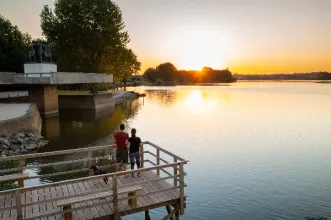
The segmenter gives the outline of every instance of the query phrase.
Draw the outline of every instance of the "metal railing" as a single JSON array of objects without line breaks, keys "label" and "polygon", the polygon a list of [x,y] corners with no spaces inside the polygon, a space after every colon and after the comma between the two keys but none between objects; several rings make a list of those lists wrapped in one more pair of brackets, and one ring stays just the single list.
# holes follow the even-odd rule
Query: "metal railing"
[{"label": "metal railing", "polygon": [[[23,218],[23,208],[39,205],[45,205],[49,203],[73,197],[72,195],[63,196],[54,198],[48,198],[41,201],[36,201],[22,202],[21,198],[27,193],[32,193],[36,191],[51,189],[69,184],[82,183],[95,180],[101,180],[104,178],[112,178],[112,188],[113,196],[112,200],[89,205],[85,205],[64,210],[56,211],[54,206],[54,212],[40,215],[36,217],[43,218],[50,216],[60,215],[74,211],[103,205],[113,203],[113,212],[115,219],[119,217],[119,212],[118,203],[124,200],[132,199],[146,196],[152,194],[164,192],[176,189],[179,189],[179,202],[180,214],[184,214],[184,201],[185,197],[184,190],[186,186],[184,179],[185,174],[184,170],[184,166],[188,161],[150,142],[145,142],[140,146],[141,168],[137,170],[130,170],[105,174],[104,175],[92,176],[50,183],[34,186],[24,187],[24,180],[21,181],[22,183],[19,188],[0,192],[0,197],[13,198],[13,201],[4,207],[0,207],[0,214],[16,209],[16,215],[18,220],[24,219],[29,220],[35,219],[36,216],[30,217]],[[89,167],[85,168],[61,172],[52,173],[41,175],[30,176],[28,179],[40,178],[89,171],[93,161],[97,159],[109,159],[110,155],[102,157],[93,157],[93,152],[97,151],[114,150],[115,145],[104,146],[67,150],[23,155],[0,158],[0,163],[14,160],[18,161],[18,167],[12,169],[0,170],[3,173],[18,171],[21,175],[26,169],[33,168],[40,168],[50,166],[72,164],[82,162],[87,162]],[[128,175],[138,173],[148,172],[149,171],[156,171],[158,177],[153,179],[140,182],[125,184],[125,187],[137,184],[150,183],[167,180],[173,180],[172,187],[164,189],[132,196],[122,196],[118,199],[118,187],[117,180],[119,176]],[[87,158],[43,164],[23,165],[26,159],[65,155],[80,153],[87,153]],[[95,190],[76,194],[74,196],[84,196],[107,190],[107,187]],[[152,152],[143,150],[146,145],[156,149],[156,155]],[[167,155],[168,158],[172,158],[173,161],[169,162],[162,158],[161,153]],[[145,155],[150,155],[156,159],[155,162],[145,159]],[[119,165],[115,162],[104,167],[118,166]],[[145,163],[151,164],[151,167],[145,167]],[[161,171],[165,173],[165,177],[160,176]],[[171,167],[172,173],[166,170]],[[25,210],[25,217],[28,211]]]}]

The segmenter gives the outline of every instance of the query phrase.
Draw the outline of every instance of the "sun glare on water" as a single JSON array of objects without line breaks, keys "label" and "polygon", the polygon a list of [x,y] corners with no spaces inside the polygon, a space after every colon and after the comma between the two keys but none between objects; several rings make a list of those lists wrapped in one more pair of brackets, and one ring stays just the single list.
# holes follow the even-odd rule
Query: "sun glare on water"
[{"label": "sun glare on water", "polygon": [[214,107],[218,104],[217,99],[214,97],[205,97],[202,91],[198,90],[194,90],[194,91],[189,93],[185,98],[185,103],[187,108],[189,108],[192,113],[200,114],[204,114],[215,109]]}]

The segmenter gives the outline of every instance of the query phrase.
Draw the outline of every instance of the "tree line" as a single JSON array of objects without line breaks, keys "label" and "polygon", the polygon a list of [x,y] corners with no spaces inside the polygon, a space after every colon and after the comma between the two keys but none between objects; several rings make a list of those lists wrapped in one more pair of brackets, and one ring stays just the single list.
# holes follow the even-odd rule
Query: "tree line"
[{"label": "tree line", "polygon": [[137,73],[140,69],[141,65],[136,55],[128,46],[130,40],[129,35],[125,28],[120,8],[111,0],[56,0],[54,4],[54,9],[46,5],[40,13],[42,33],[45,39],[32,39],[29,34],[20,32],[17,26],[15,26],[7,19],[0,15],[0,72],[22,72],[24,63],[28,61],[28,47],[31,43],[38,42],[46,43],[50,46],[53,56],[53,60],[58,66],[58,71],[77,72],[88,72],[113,74],[116,82]]},{"label": "tree line", "polygon": [[330,72],[326,72],[320,71],[322,72],[304,73],[300,73],[280,74],[234,74],[235,77],[239,80],[331,80],[331,74]]},{"label": "tree line", "polygon": [[206,83],[227,82],[231,82],[235,81],[230,70],[227,69],[223,70],[215,70],[209,67],[203,67],[201,71],[197,70],[178,70],[173,64],[168,62],[169,63],[164,63],[159,65],[155,68],[149,68],[144,72],[143,77],[153,82],[161,82],[184,83]]}]

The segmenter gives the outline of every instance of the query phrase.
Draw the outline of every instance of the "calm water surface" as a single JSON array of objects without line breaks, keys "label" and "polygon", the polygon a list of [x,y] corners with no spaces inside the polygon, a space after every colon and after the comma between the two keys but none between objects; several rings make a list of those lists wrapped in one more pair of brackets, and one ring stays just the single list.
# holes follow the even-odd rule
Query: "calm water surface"
[{"label": "calm water surface", "polygon": [[[141,87],[134,89],[147,94],[145,98],[130,102],[102,112],[61,111],[59,117],[46,119],[42,133],[52,142],[41,151],[59,150],[97,145],[112,144],[112,134],[122,121],[130,127],[137,128],[138,134],[143,140],[153,142],[191,161],[186,167],[188,188],[185,189],[188,196],[184,219],[303,219],[310,216],[322,216],[331,218],[331,89],[331,85],[308,83],[238,83],[228,86]],[[151,219],[160,219],[166,215],[165,207],[151,212]],[[142,213],[123,219],[143,219]],[[45,179],[40,181],[56,181],[60,179]],[[79,158],[83,155],[72,155],[71,158]],[[32,171],[42,174],[47,170]]]}]

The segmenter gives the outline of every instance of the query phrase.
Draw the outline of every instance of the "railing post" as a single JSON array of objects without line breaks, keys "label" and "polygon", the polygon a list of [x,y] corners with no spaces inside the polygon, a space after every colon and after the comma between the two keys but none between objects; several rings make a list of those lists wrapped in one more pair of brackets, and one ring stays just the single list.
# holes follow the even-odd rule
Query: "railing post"
[{"label": "railing post", "polygon": [[113,198],[113,206],[114,220],[119,220],[120,218],[118,210],[118,203],[117,186],[117,175],[115,175],[112,177]]},{"label": "railing post", "polygon": [[92,174],[92,170],[89,168],[91,168],[92,164],[92,151],[88,151],[88,167],[90,170],[89,171],[89,176],[93,175]]},{"label": "railing post", "polygon": [[[19,172],[22,176],[23,175],[24,169],[24,159],[19,159],[18,162]],[[18,182],[19,188],[23,188],[24,186],[24,179],[19,179]]]},{"label": "railing post", "polygon": [[[161,165],[160,164],[160,151],[161,150],[157,149],[157,166]],[[160,176],[160,170],[158,167],[157,171],[157,175]]]},{"label": "railing post", "polygon": [[[175,167],[174,165],[174,177],[175,175],[174,180],[174,186],[177,186],[177,172],[178,174],[177,169],[178,169],[177,166],[178,168],[177,164]],[[174,163],[178,162],[177,161],[177,158],[174,158]]]},{"label": "railing post", "polygon": [[15,192],[16,206],[17,216],[17,220],[21,220],[23,219],[22,210],[21,195],[20,189],[19,189]]},{"label": "railing post", "polygon": [[141,144],[140,149],[140,155],[141,159],[140,166],[142,168],[144,168],[144,144]]},{"label": "railing post", "polygon": [[183,163],[180,163],[180,214],[183,215],[184,213],[184,172]]}]

